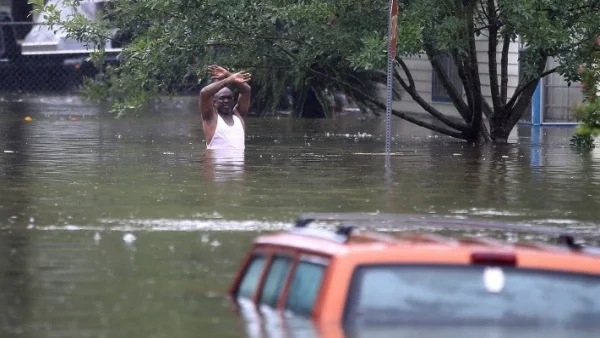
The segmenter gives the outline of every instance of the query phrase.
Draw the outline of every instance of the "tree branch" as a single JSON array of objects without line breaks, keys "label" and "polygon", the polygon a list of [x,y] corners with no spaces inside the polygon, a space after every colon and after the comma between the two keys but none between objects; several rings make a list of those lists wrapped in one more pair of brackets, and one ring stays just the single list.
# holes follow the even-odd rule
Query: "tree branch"
[{"label": "tree branch", "polygon": [[496,24],[497,22],[497,17],[495,13],[495,0],[487,0],[487,5],[489,13],[488,17],[490,21],[489,27],[488,50],[487,52],[488,56],[488,63],[492,102],[494,110],[499,110],[502,105],[500,98],[501,97],[498,78],[497,63],[498,28]]},{"label": "tree branch", "polygon": [[465,95],[467,98],[467,106],[464,114],[459,111],[459,112],[467,124],[471,123],[472,116],[470,112],[471,112],[471,108],[473,99],[471,88],[472,86],[470,80],[466,71],[466,65],[465,67],[464,57],[457,52],[453,50],[452,55],[454,63],[457,68],[458,74],[462,84],[465,91]]},{"label": "tree branch", "polygon": [[[411,73],[403,59],[401,57],[397,56],[395,60],[401,67],[406,75],[409,82],[409,84],[408,88],[409,88],[416,91],[415,86],[414,80]],[[402,80],[399,75],[398,76],[399,80]]]},{"label": "tree branch", "polygon": [[430,47],[426,49],[426,53],[432,66],[432,67],[447,93],[451,101],[457,109],[462,118],[468,123],[468,116],[469,108],[460,95],[454,85],[449,78],[441,65],[439,61],[434,55],[433,48]]},{"label": "tree branch", "polygon": [[[394,70],[394,75],[398,81],[415,102],[417,102],[423,109],[436,118],[448,126],[466,133],[467,127],[466,125],[462,125],[450,119],[432,106],[426,101],[417,93],[413,82],[412,86],[407,84],[397,71]],[[402,59],[397,57],[396,60],[400,65],[405,73],[408,71],[410,73],[405,63]]]},{"label": "tree branch", "polygon": [[525,109],[531,101],[532,96],[535,91],[540,79],[539,78],[529,83],[529,84],[521,93],[519,98],[516,102],[513,108],[512,108],[508,117],[508,127],[512,128],[521,118]]},{"label": "tree branch", "polygon": [[487,101],[484,99],[482,102],[482,108],[483,112],[486,117],[486,118],[490,118],[493,112],[493,110]]},{"label": "tree branch", "polygon": [[469,73],[472,86],[473,100],[473,104],[471,108],[472,116],[472,120],[469,127],[471,135],[479,134],[479,130],[482,119],[482,102],[484,98],[482,94],[478,64],[477,51],[475,37],[471,32],[474,28],[473,17],[473,7],[466,7],[465,15],[467,24],[466,31],[468,39],[468,46],[469,56],[467,60],[469,61],[468,66]]},{"label": "tree branch", "polygon": [[534,83],[537,85],[537,81],[540,79],[557,71],[558,67],[556,67],[541,73],[540,76],[531,80],[526,83],[520,82],[511,99],[505,106],[506,109],[512,109],[512,108],[516,101],[522,93],[526,90],[528,86]]},{"label": "tree branch", "polygon": [[[533,80],[529,81],[523,88],[519,95],[513,95],[511,101],[515,100],[512,106],[510,106],[508,110],[509,114],[507,117],[508,127],[512,128],[518,121],[522,116],[524,110],[529,103],[534,92],[540,79],[545,76],[543,70],[546,66],[548,55],[544,52],[540,52],[536,63],[537,67],[537,73],[543,75],[539,76],[535,76]],[[552,72],[556,71],[556,68],[551,70]]]},{"label": "tree branch", "polygon": [[[475,34],[480,34],[483,32],[481,31],[488,30],[491,26],[491,24],[486,25],[481,27],[475,28],[474,27],[473,32]],[[497,21],[496,27],[499,29],[505,25],[505,24],[499,21],[498,23]]]},{"label": "tree branch", "polygon": [[[438,132],[445,135],[460,139],[467,139],[464,133],[451,130],[434,124],[419,120],[411,116],[407,113],[395,110],[392,110],[392,114],[416,125]],[[386,105],[372,98],[368,97],[369,102],[382,109],[386,109]]]},{"label": "tree branch", "polygon": [[503,43],[501,55],[501,78],[500,99],[501,105],[505,105],[507,101],[508,81],[508,62],[509,50],[511,42],[510,39],[509,32],[507,28],[505,28],[502,34]]},{"label": "tree branch", "polygon": [[[443,127],[417,119],[409,114],[396,110],[392,110],[392,114],[414,124],[440,133],[449,136],[460,139],[466,139],[465,135],[461,132],[453,131]],[[369,102],[380,109],[385,110],[386,106],[385,104],[367,94],[364,93],[355,87],[329,75],[313,69],[308,70],[317,75],[338,83],[342,87],[351,92],[357,97]],[[407,90],[408,86],[404,80],[400,79],[402,86]],[[398,75],[396,71],[396,75]]]}]

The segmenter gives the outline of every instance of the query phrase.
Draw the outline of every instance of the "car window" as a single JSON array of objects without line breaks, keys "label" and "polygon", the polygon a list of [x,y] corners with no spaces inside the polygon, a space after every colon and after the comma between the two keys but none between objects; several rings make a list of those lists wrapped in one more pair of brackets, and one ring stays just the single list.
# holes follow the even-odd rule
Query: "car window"
[{"label": "car window", "polygon": [[238,297],[252,298],[258,284],[260,280],[263,269],[266,259],[266,257],[262,255],[255,255],[251,260],[245,272],[242,280],[238,289]]},{"label": "car window", "polygon": [[600,277],[508,267],[496,268],[477,266],[433,266],[386,265],[382,266],[365,266],[357,268],[353,275],[344,317],[345,323],[356,323],[385,322],[394,323],[409,322],[501,324],[563,324],[584,325],[594,323],[600,316]]},{"label": "car window", "polygon": [[292,259],[288,257],[279,256],[275,256],[272,261],[264,284],[261,293],[260,302],[269,306],[276,307],[279,296],[290,270]]},{"label": "car window", "polygon": [[291,311],[296,314],[306,316],[310,316],[312,312],[317,295],[319,291],[326,266],[324,264],[310,261],[301,261],[298,264],[294,272],[285,306],[286,309]]}]

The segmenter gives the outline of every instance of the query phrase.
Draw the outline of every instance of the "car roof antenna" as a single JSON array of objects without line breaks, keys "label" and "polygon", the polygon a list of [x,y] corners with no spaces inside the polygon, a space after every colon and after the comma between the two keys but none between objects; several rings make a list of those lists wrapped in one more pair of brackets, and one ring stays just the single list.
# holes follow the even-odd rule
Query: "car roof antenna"
[{"label": "car roof antenna", "polygon": [[559,235],[559,236],[557,241],[559,245],[565,245],[568,247],[573,250],[582,250],[585,246],[581,243],[577,243],[572,235],[564,234]]}]

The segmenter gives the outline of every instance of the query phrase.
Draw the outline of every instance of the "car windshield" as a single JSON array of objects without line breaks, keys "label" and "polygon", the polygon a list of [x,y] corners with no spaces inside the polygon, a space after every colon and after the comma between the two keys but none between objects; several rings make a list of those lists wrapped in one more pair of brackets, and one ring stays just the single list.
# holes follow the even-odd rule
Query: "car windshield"
[{"label": "car windshield", "polygon": [[345,325],[363,324],[426,323],[455,324],[548,325],[600,326],[600,276],[524,269],[512,267],[459,266],[444,265],[370,265],[357,268],[353,276],[344,315]]}]

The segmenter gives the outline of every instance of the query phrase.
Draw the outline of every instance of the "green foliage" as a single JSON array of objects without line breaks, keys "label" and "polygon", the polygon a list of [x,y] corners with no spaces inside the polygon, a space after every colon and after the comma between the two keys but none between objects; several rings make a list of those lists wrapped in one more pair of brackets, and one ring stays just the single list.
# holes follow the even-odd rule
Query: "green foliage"
[{"label": "green foliage", "polygon": [[581,78],[582,90],[584,97],[583,103],[576,108],[576,115],[581,122],[578,126],[575,133],[571,139],[571,144],[576,148],[582,150],[591,149],[595,147],[594,142],[594,137],[600,135],[600,100],[598,100],[600,77],[600,66],[598,63],[600,56],[600,38],[596,38],[591,45],[593,45],[591,55],[596,58],[595,62],[584,65],[583,64],[578,67],[578,72]]},{"label": "green foliage", "polygon": [[[334,90],[342,90],[355,97],[347,88],[375,97],[374,84],[386,81],[379,70],[386,57],[385,38],[387,23],[385,19],[387,8],[385,2],[339,0],[327,2],[315,1],[262,1],[246,0],[231,2],[211,0],[147,0],[141,1],[113,0],[103,16],[110,19],[101,23],[88,21],[80,17],[61,18],[54,7],[42,7],[43,0],[34,0],[53,25],[62,25],[74,38],[98,43],[116,29],[120,36],[131,38],[121,55],[121,63],[118,69],[102,72],[96,80],[87,82],[89,97],[109,97],[117,102],[120,112],[125,107],[139,107],[142,101],[163,94],[173,94],[193,78],[195,83],[207,81],[206,66],[218,63],[234,71],[245,70],[253,73],[254,100],[257,104],[256,110],[265,111],[273,110],[289,85],[297,99],[297,114],[302,114],[306,99],[311,97],[317,101],[325,113],[331,111],[325,93]],[[68,5],[75,6],[80,0],[65,0]],[[362,65],[370,60],[375,60],[372,64]]]},{"label": "green foliage", "polygon": [[[255,111],[268,112],[276,107],[282,94],[290,87],[297,100],[295,110],[299,116],[308,109],[305,103],[315,100],[326,115],[330,109],[325,93],[335,90],[342,90],[362,104],[382,108],[376,97],[376,84],[385,84],[384,68],[387,56],[388,0],[335,0],[327,1],[305,0],[251,0],[229,1],[207,0],[112,0],[102,15],[106,20],[91,23],[82,17],[61,17],[52,6],[42,7],[43,0],[30,0],[37,4],[36,10],[46,15],[50,23],[63,26],[73,37],[96,44],[101,51],[104,41],[115,32],[123,39],[129,41],[121,56],[119,68],[104,70],[95,81],[90,81],[92,97],[116,98],[121,113],[163,94],[171,94],[182,88],[207,80],[206,67],[211,64],[220,64],[234,71],[245,70],[253,73],[252,85]],[[527,49],[523,62],[523,78],[513,99],[496,90],[488,113],[491,129],[499,129],[496,123],[505,123],[501,138],[506,138],[531,98],[535,84],[544,73],[547,57],[555,57],[559,62],[558,71],[571,82],[581,80],[576,66],[592,63],[590,40],[600,34],[600,2],[584,0],[497,0],[493,1],[415,0],[401,0],[399,4],[397,54],[401,57],[449,54],[453,56],[457,67],[465,71],[472,70],[472,65],[481,64],[490,38],[498,39],[497,47],[500,52],[503,40],[522,43]],[[462,79],[462,104],[455,104],[465,123],[453,123],[433,107],[423,107],[449,128],[438,128],[395,111],[394,113],[412,122],[453,136],[471,140],[482,135],[480,119],[482,112],[474,103],[484,101],[481,91],[486,91],[479,82],[498,87],[509,77],[507,70],[499,69],[498,76],[489,74],[489,80]],[[410,76],[396,67],[397,78]],[[420,94],[402,85],[413,97]],[[76,6],[81,0],[64,0]]]}]

